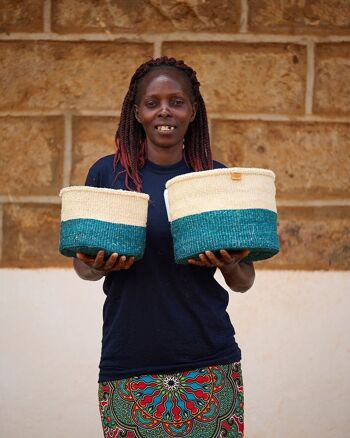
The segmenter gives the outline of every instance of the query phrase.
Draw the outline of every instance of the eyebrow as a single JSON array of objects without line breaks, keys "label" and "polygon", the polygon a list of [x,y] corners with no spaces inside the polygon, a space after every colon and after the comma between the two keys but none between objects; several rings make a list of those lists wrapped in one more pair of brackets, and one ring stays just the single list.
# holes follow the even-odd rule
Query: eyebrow
[{"label": "eyebrow", "polygon": [[[181,97],[187,94],[181,91],[178,92],[169,94],[170,97],[174,97],[181,96]],[[160,96],[157,94],[148,94],[150,95],[145,95],[144,98],[156,97]]]}]

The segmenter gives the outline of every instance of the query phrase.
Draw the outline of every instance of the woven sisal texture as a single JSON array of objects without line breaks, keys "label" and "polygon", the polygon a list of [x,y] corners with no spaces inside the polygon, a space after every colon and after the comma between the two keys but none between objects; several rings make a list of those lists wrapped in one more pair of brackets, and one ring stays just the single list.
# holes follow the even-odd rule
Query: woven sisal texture
[{"label": "woven sisal texture", "polygon": [[139,260],[143,255],[145,247],[146,235],[146,231],[145,227],[141,227],[122,224],[116,224],[90,219],[73,219],[61,223],[60,244],[60,253],[68,257],[75,257],[77,252],[81,252],[88,255],[95,256],[99,250],[104,249],[106,257],[115,252],[120,255],[133,256]]},{"label": "woven sisal texture", "polygon": [[62,199],[62,205],[60,239],[60,251],[64,256],[74,257],[78,251],[89,255],[95,256],[99,250],[104,250],[106,257],[114,252],[127,256],[133,256],[137,259],[141,258],[145,250],[146,229],[149,195],[127,191],[79,186],[62,189],[60,195]]},{"label": "woven sisal texture", "polygon": [[174,243],[174,247],[175,259],[177,263],[186,263],[189,258],[197,258],[198,254],[207,250],[214,251],[225,249],[234,251],[237,250],[248,249],[251,251],[245,261],[256,261],[269,258],[276,254],[279,250],[279,243],[276,231],[277,227],[277,214],[271,211],[260,209],[245,209],[243,210],[231,210],[213,211],[185,217],[172,222],[171,226]]},{"label": "woven sisal texture", "polygon": [[146,226],[148,205],[149,196],[145,194],[121,190],[117,190],[82,186],[63,188],[60,193],[62,200],[62,207],[61,220],[64,221],[74,219],[94,219],[107,222],[139,226]]}]

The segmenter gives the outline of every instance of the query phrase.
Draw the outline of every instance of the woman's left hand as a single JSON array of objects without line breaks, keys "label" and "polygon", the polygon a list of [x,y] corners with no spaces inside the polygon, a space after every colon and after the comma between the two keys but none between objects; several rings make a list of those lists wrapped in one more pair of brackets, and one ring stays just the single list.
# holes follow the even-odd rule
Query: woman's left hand
[{"label": "woman's left hand", "polygon": [[193,265],[204,267],[219,268],[222,273],[226,283],[233,291],[240,292],[245,292],[253,285],[255,277],[255,272],[253,264],[252,262],[244,263],[239,262],[246,257],[250,252],[248,249],[234,252],[229,252],[223,249],[217,255],[210,251],[206,251],[203,253],[199,254],[199,260],[189,259],[188,262]]},{"label": "woman's left hand", "polygon": [[208,251],[199,254],[199,259],[189,259],[188,262],[193,265],[204,267],[215,267],[219,268],[223,272],[227,271],[231,271],[238,263],[248,255],[250,251],[246,250],[231,252],[221,249],[217,255],[210,251]]}]

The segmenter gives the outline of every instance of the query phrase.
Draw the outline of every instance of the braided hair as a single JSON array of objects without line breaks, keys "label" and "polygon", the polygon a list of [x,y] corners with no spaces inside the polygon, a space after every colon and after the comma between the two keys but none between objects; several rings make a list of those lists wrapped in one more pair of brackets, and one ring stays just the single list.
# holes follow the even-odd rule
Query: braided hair
[{"label": "braided hair", "polygon": [[143,167],[146,157],[146,135],[142,125],[137,120],[134,113],[134,107],[137,98],[138,86],[142,78],[149,72],[155,69],[164,67],[177,69],[183,73],[188,79],[190,83],[192,96],[192,100],[197,103],[197,110],[195,118],[189,125],[184,140],[184,158],[189,166],[195,171],[207,170],[213,167],[210,145],[209,133],[206,109],[204,101],[199,89],[200,84],[197,79],[195,71],[181,60],[170,58],[164,56],[156,59],[151,59],[140,66],[131,78],[129,89],[124,99],[119,124],[115,137],[116,151],[114,159],[114,166],[120,163],[125,170],[125,181],[126,187],[130,189],[129,180],[132,180],[137,191],[141,191],[142,185],[139,170]]}]

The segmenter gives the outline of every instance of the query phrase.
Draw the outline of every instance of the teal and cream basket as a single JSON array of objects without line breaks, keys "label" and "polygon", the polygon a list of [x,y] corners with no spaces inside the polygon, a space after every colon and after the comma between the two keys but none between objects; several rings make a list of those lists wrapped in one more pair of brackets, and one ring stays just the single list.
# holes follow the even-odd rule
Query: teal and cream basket
[{"label": "teal and cream basket", "polygon": [[149,195],[130,191],[82,186],[73,186],[62,189],[60,193],[62,200],[60,238],[59,250],[64,256],[75,257],[78,251],[88,255],[95,256],[99,250],[104,249],[106,257],[114,252],[127,256],[134,256],[136,260],[141,258],[144,252],[146,239],[146,227]]},{"label": "teal and cream basket", "polygon": [[275,196],[275,174],[270,170],[255,168],[227,168],[196,172],[178,176],[166,182],[169,216],[174,245],[175,262],[180,263],[186,263],[189,258],[197,258],[198,254],[207,250],[216,251],[222,249],[233,250],[249,249],[250,253],[245,260],[254,261],[270,258],[279,251],[279,242],[277,232],[277,214]]}]

